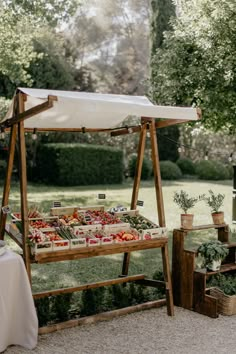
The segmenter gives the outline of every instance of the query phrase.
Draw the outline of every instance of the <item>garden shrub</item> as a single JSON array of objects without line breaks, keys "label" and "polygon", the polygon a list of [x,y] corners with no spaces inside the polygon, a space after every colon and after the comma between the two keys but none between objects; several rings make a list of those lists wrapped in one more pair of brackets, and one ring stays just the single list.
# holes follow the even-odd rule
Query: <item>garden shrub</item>
[{"label": "garden shrub", "polygon": [[[150,179],[152,172],[152,164],[150,160],[146,157],[144,156],[142,168],[141,178],[142,180],[146,180]],[[134,178],[136,170],[137,156],[135,153],[134,155],[132,155],[129,161],[129,173],[130,177]]]},{"label": "garden shrub", "polygon": [[195,173],[195,165],[191,159],[182,157],[177,160],[176,163],[180,169],[182,173],[182,174],[187,175],[194,175]]},{"label": "garden shrub", "polygon": [[176,180],[181,178],[182,177],[182,173],[179,167],[178,167],[176,163],[169,161],[160,161],[160,166],[161,178],[164,180]]},{"label": "garden shrub", "polygon": [[87,144],[60,144],[42,144],[37,153],[36,166],[34,170],[33,176],[37,178],[37,181],[57,185],[86,185],[122,183],[123,175],[123,154],[122,150],[117,149],[105,146],[99,146]]},{"label": "garden shrub", "polygon": [[196,173],[199,179],[210,180],[224,180],[229,178],[229,173],[226,166],[222,164],[222,163],[218,161],[208,160],[200,160],[196,165]]}]

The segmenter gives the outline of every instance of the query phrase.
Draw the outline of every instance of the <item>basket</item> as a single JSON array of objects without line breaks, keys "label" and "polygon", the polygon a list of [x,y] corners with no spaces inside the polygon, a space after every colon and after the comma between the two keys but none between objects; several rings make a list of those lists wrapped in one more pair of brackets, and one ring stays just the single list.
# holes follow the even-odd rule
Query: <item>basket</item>
[{"label": "basket", "polygon": [[236,314],[236,295],[231,295],[231,296],[224,294],[224,292],[218,288],[211,288],[209,291],[210,295],[218,299],[218,311],[220,314],[228,316]]}]

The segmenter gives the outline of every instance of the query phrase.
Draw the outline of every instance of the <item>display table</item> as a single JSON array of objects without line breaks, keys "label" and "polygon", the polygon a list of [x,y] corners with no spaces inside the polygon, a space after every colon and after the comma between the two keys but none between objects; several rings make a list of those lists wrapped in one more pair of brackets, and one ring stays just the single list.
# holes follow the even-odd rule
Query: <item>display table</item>
[{"label": "display table", "polygon": [[19,345],[32,350],[37,345],[38,327],[38,321],[35,309],[30,286],[24,263],[20,255],[16,254],[9,250],[7,250],[4,254],[0,256],[0,324],[1,322],[0,331],[0,352],[4,351],[9,345]]}]

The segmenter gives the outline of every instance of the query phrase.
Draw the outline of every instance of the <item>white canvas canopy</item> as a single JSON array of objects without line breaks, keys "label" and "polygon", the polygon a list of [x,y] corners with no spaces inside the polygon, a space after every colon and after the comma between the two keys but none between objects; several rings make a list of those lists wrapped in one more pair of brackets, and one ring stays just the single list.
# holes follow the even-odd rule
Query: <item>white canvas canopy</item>
[{"label": "white canvas canopy", "polygon": [[[173,119],[190,120],[195,120],[199,119],[197,108],[166,106],[158,106],[151,103],[147,97],[143,96],[133,96],[80,92],[64,91],[40,89],[22,88],[17,89],[28,97],[25,102],[25,111],[37,106],[48,101],[48,96],[54,96],[53,106],[50,108],[34,115],[26,119],[24,123],[25,128],[47,129],[54,128],[60,129],[71,128],[96,128],[98,129],[113,128],[120,124],[127,116],[132,115],[140,117]],[[7,114],[2,123],[8,119],[10,121],[13,116],[13,102]]]}]

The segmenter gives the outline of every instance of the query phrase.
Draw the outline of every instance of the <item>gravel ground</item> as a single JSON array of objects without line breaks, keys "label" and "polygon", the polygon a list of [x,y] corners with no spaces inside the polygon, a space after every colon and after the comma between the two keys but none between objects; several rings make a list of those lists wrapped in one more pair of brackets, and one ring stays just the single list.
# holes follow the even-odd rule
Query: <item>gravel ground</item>
[{"label": "gravel ground", "polygon": [[135,354],[160,354],[164,353],[173,354],[211,354],[236,353],[236,316],[221,316],[217,319],[213,319],[181,308],[175,307],[175,317],[169,317],[166,313],[166,307],[148,310],[120,317],[109,321],[62,330],[51,334],[39,336],[38,345],[36,349],[30,351],[17,346],[9,347],[3,354],[25,354],[31,352],[35,354]]}]

